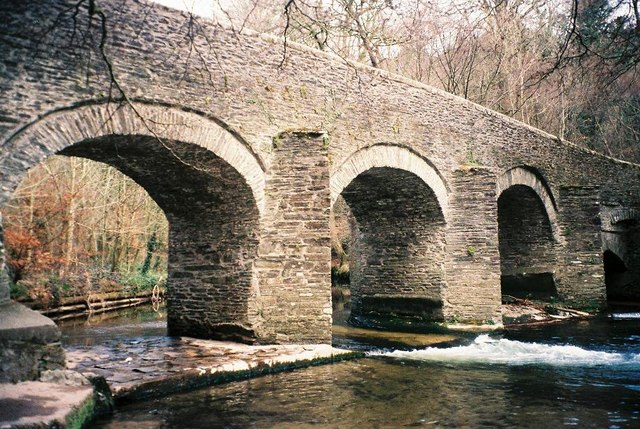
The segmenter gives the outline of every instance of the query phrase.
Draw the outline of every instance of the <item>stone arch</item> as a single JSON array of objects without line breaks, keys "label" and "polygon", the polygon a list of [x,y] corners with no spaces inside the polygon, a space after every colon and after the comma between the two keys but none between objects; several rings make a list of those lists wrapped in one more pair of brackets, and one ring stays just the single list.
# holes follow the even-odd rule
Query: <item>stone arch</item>
[{"label": "stone arch", "polygon": [[634,208],[630,208],[622,207],[615,210],[609,215],[608,219],[608,224],[614,228],[622,224],[623,228],[625,224],[634,223],[638,223],[640,220],[640,210]]},{"label": "stone arch", "polygon": [[378,144],[360,149],[344,161],[332,175],[330,180],[331,200],[332,206],[345,188],[357,177],[364,172],[373,168],[394,168],[412,173],[418,177],[433,190],[445,219],[447,219],[448,209],[448,189],[444,180],[438,170],[427,161],[412,151],[404,147],[384,144]]},{"label": "stone arch", "polygon": [[351,324],[383,328],[405,328],[423,326],[443,319],[443,303],[446,217],[448,209],[447,187],[435,168],[425,160],[406,148],[388,145],[376,145],[359,150],[346,160],[330,178],[332,206],[341,195],[349,208],[351,232],[349,257],[351,294]]},{"label": "stone arch", "polygon": [[554,239],[559,242],[560,238],[557,223],[557,208],[555,199],[551,190],[542,176],[534,169],[530,167],[521,166],[510,169],[503,173],[497,183],[497,197],[499,198],[505,190],[513,186],[518,185],[529,187],[536,193],[543,205],[550,223]]},{"label": "stone arch", "polygon": [[542,177],[533,169],[525,167],[516,167],[505,172],[497,182],[498,230],[502,295],[514,296],[520,298],[531,297],[544,300],[557,295],[554,275],[557,262],[557,252],[556,245],[559,241],[557,225],[557,209],[551,191]]},{"label": "stone arch", "polygon": [[142,186],[164,211],[169,223],[168,329],[171,335],[186,335],[199,337],[254,341],[257,334],[253,326],[256,282],[254,270],[259,238],[259,224],[264,202],[265,175],[260,161],[242,140],[213,120],[194,113],[169,107],[136,103],[131,107],[112,108],[107,104],[81,106],[51,113],[18,131],[3,144],[3,156],[0,160],[0,204],[5,202],[28,169],[51,154],[83,157],[112,165]]},{"label": "stone arch", "polygon": [[243,176],[251,190],[260,213],[264,212],[264,197],[265,173],[262,161],[241,138],[230,131],[217,122],[200,114],[168,106],[134,103],[133,106],[114,107],[110,104],[93,104],[58,110],[48,114],[19,130],[0,145],[5,155],[0,158],[0,205],[5,203],[21,179],[24,172],[47,157],[79,142],[111,135],[134,135],[151,137],[162,141],[167,140],[184,142],[199,146],[215,154],[230,165]]},{"label": "stone arch", "polygon": [[603,262],[607,300],[615,306],[624,302],[636,306],[640,306],[640,211],[635,207],[618,207],[614,208],[603,206],[601,214],[601,235],[603,251]]}]

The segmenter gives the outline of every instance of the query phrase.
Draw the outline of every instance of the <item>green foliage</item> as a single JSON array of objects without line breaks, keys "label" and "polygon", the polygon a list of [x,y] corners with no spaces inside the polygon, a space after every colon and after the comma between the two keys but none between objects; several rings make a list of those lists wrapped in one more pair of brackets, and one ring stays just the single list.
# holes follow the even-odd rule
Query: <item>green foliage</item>
[{"label": "green foliage", "polygon": [[140,271],[136,271],[131,273],[122,275],[120,280],[124,290],[126,290],[132,293],[136,293],[153,289],[154,286],[160,282],[163,276],[158,273],[153,273],[149,272],[144,274]]},{"label": "green foliage", "polygon": [[273,149],[277,149],[281,146],[282,142],[282,139],[280,135],[277,135],[272,137],[272,147]]},{"label": "green foliage", "polygon": [[571,302],[571,307],[577,309],[590,313],[596,313],[602,311],[604,308],[603,302],[593,299],[579,299]]},{"label": "green foliage", "polygon": [[153,255],[158,246],[157,233],[154,231],[147,241],[147,253],[145,259],[141,268],[141,275],[145,275],[148,273]]},{"label": "green foliage", "polygon": [[400,122],[399,118],[396,118],[392,125],[392,129],[394,133],[399,134],[400,132]]},{"label": "green foliage", "polygon": [[455,314],[448,316],[447,319],[446,318],[445,323],[450,324],[456,324],[460,322],[460,318],[459,315]]},{"label": "green foliage", "polygon": [[479,164],[475,157],[473,150],[471,146],[468,146],[467,151],[465,162],[466,165],[471,166],[479,166]]},{"label": "green foliage", "polygon": [[28,291],[28,290],[21,282],[15,283],[11,281],[9,282],[10,290],[10,297],[15,300],[20,299],[26,298],[29,296]]},{"label": "green foliage", "polygon": [[331,279],[333,285],[345,285],[350,284],[350,270],[348,262],[347,264],[342,264],[336,267],[335,266],[331,267]]},{"label": "green foliage", "polygon": [[585,3],[577,17],[577,25],[579,26],[582,43],[588,46],[604,42],[603,36],[612,30],[613,23],[611,19],[611,14],[613,13],[613,9],[607,0],[592,0]]},{"label": "green foliage", "polygon": [[476,254],[477,250],[475,246],[469,245],[468,245],[466,249],[466,252],[469,257],[473,257]]},{"label": "green foliage", "polygon": [[330,145],[330,137],[326,135],[324,136],[323,137],[323,146],[322,146],[324,150],[328,150]]},{"label": "green foliage", "polygon": [[87,425],[91,420],[94,416],[95,406],[95,401],[93,397],[92,398],[85,400],[80,406],[73,409],[65,418],[65,427],[72,429],[80,429],[88,426]]},{"label": "green foliage", "polygon": [[574,232],[574,230],[570,225],[566,225],[564,229],[564,234],[567,238],[572,236]]}]

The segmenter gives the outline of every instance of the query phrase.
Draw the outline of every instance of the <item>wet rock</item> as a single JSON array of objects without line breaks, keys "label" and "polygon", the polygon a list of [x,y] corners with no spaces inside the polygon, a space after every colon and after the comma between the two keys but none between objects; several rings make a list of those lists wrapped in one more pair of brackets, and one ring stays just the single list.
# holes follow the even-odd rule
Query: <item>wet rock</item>
[{"label": "wet rock", "polygon": [[49,370],[45,371],[41,374],[40,381],[50,383],[61,384],[71,386],[86,386],[91,384],[90,380],[82,374],[75,371],[69,370],[56,369],[54,370]]},{"label": "wet rock", "polygon": [[161,396],[167,394],[204,386],[322,362],[327,362],[361,356],[361,353],[337,349],[327,345],[306,345],[254,346],[230,342],[185,338],[147,337],[131,345],[138,351],[134,354],[127,353],[127,345],[120,341],[95,347],[76,346],[67,350],[67,355],[75,370],[87,375],[99,374],[104,376],[116,400]]}]

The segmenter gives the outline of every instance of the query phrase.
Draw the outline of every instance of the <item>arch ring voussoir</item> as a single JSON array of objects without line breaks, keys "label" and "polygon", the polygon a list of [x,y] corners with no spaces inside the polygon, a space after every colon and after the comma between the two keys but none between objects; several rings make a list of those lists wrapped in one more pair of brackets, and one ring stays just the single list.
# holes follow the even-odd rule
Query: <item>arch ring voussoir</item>
[{"label": "arch ring voussoir", "polygon": [[[264,197],[265,173],[258,158],[245,143],[211,119],[199,114],[167,106],[133,103],[133,106],[123,106],[116,108],[109,104],[94,104],[56,111],[48,114],[14,134],[1,146],[6,155],[0,159],[0,167],[4,173],[0,178],[3,186],[16,187],[18,179],[28,168],[40,162],[45,158],[81,141],[112,135],[141,135],[169,141],[178,141],[194,144],[209,150],[235,168],[244,178],[251,189],[260,214],[264,212]],[[11,196],[3,193],[1,204]]]},{"label": "arch ring voussoir", "polygon": [[504,191],[513,186],[518,185],[526,186],[532,189],[540,199],[544,207],[551,226],[553,237],[558,243],[561,239],[558,231],[557,222],[557,210],[554,197],[550,189],[541,177],[530,169],[523,167],[515,167],[504,172],[497,182],[496,196],[499,198]]},{"label": "arch ring voussoir", "polygon": [[439,172],[424,159],[406,148],[392,145],[378,144],[361,149],[354,153],[342,163],[332,175],[330,180],[331,198],[332,206],[340,194],[357,176],[372,168],[394,168],[410,172],[422,179],[432,190],[436,197],[445,220],[448,220],[448,192],[447,187]]}]

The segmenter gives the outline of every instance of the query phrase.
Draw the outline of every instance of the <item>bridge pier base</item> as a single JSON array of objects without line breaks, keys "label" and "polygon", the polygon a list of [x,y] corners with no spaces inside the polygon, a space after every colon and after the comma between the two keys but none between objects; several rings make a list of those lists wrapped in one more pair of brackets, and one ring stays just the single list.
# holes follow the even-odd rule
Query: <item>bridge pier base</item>
[{"label": "bridge pier base", "polygon": [[472,167],[456,170],[450,183],[453,197],[450,201],[448,227],[446,237],[447,247],[445,264],[447,285],[444,291],[444,313],[445,321],[451,323],[478,324],[488,324],[497,325],[501,324],[500,260],[498,237],[497,207],[495,203],[496,185],[496,176],[487,169],[480,167]]},{"label": "bridge pier base", "polygon": [[599,187],[595,186],[562,186],[559,192],[559,202],[558,225],[565,242],[558,254],[558,268],[556,272],[556,283],[560,300],[577,308],[597,309],[605,306],[606,298],[604,271],[602,260],[602,244],[600,230],[600,220]]},{"label": "bridge pier base", "polygon": [[330,202],[328,148],[325,134],[313,132],[285,132],[273,139],[274,161],[265,188],[265,215],[261,223],[261,237],[256,264],[260,288],[257,310],[258,318],[262,319],[260,339],[265,342],[288,343],[330,343],[332,336],[331,326],[332,322],[330,260]]}]

